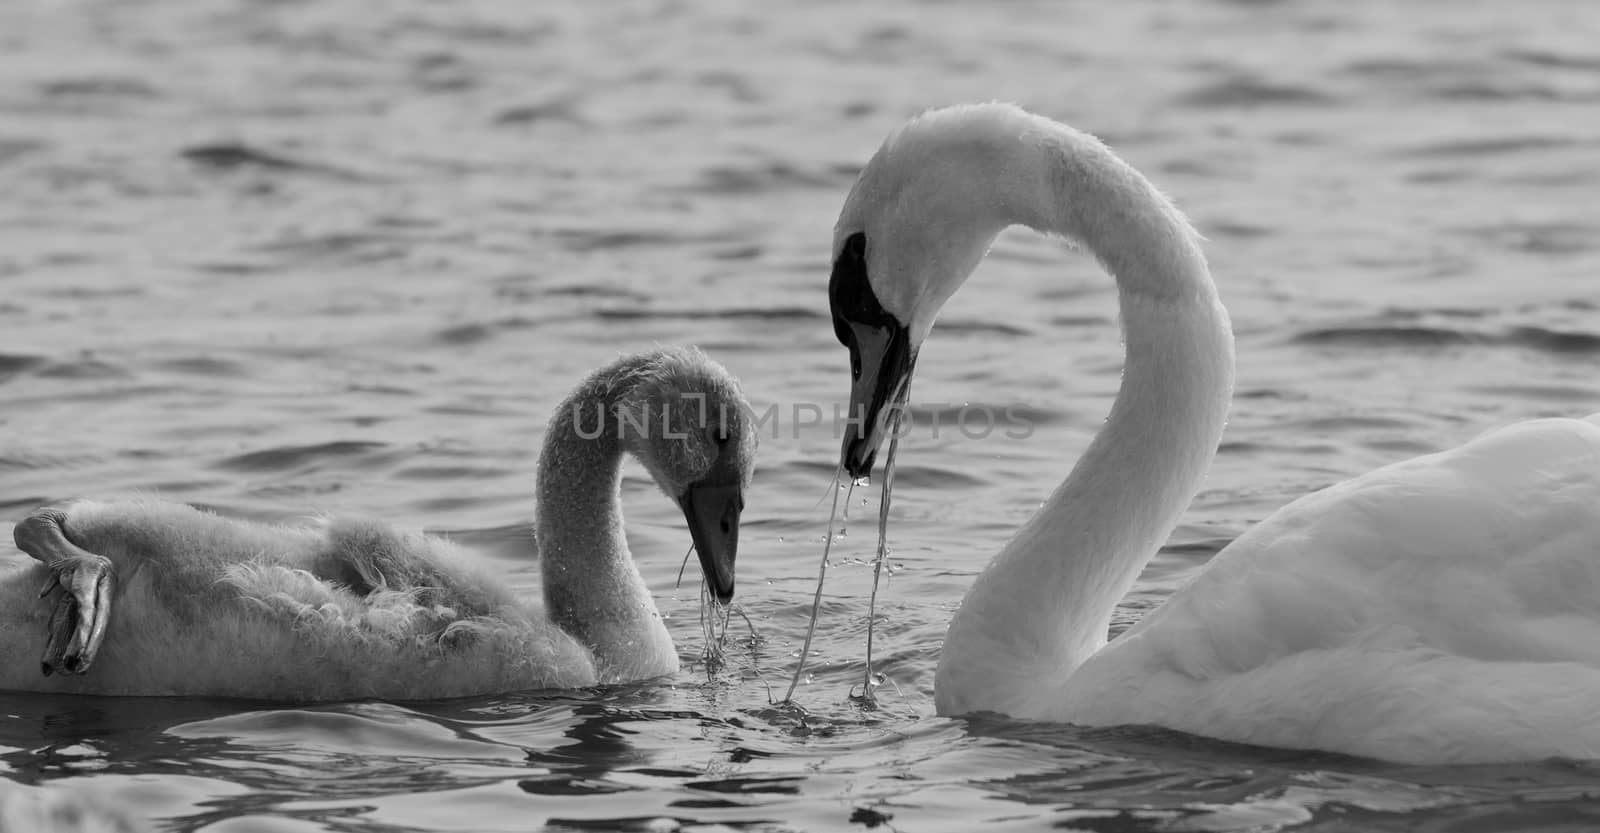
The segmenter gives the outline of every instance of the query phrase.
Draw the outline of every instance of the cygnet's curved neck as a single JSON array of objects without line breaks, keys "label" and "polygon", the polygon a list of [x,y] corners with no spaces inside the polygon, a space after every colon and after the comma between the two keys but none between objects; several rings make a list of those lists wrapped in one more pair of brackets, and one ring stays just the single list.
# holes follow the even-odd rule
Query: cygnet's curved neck
[{"label": "cygnet's curved neck", "polygon": [[620,491],[623,452],[614,405],[618,394],[605,379],[592,377],[577,388],[556,410],[548,427],[538,465],[536,533],[541,562],[544,599],[549,619],[591,649],[600,681],[642,678],[676,670],[677,663],[670,639],[648,589],[631,556],[624,533]]},{"label": "cygnet's curved neck", "polygon": [[1112,613],[1155,552],[1166,540],[1203,480],[1223,431],[1233,383],[1233,335],[1194,232],[1173,206],[1147,181],[1092,137],[1052,124],[1052,129],[1022,139],[1017,154],[1024,163],[1010,166],[995,187],[1015,196],[1012,221],[1077,240],[1095,254],[1116,280],[1126,348],[1122,385],[1106,422],[1070,474],[975,583],[952,622],[942,654],[936,683],[939,712],[949,714],[988,710],[1026,718],[1060,706],[1069,675],[1105,643]]}]

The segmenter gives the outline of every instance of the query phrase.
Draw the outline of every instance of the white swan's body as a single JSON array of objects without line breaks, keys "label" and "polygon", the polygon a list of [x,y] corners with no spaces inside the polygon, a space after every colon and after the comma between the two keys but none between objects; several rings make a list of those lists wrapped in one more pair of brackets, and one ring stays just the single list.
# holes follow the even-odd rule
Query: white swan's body
[{"label": "white swan's body", "polygon": [[[520,599],[486,561],[442,538],[397,530],[382,522],[336,518],[302,526],[270,525],[225,518],[181,504],[159,501],[75,502],[36,514],[18,526],[18,544],[39,560],[0,575],[0,689],[117,695],[188,695],[307,701],[361,698],[422,699],[649,679],[679,668],[677,651],[623,540],[620,510],[620,466],[625,452],[639,457],[668,493],[682,500],[715,593],[731,597],[739,496],[750,474],[754,440],[742,423],[742,397],[730,375],[694,350],[664,350],[625,358],[591,375],[554,414],[540,459],[537,527],[544,599]],[[102,650],[75,659],[84,638],[52,623],[52,608],[37,599],[56,562],[76,548],[109,562],[116,603],[110,607]],[[690,504],[703,487],[727,500],[713,512]],[[694,407],[714,416],[725,407],[731,417],[710,425],[693,417]],[[636,423],[645,433],[622,437],[618,432]],[[716,531],[696,529],[697,510]],[[56,612],[78,603],[63,593]]]},{"label": "white swan's body", "polygon": [[1089,724],[1151,723],[1263,745],[1337,750],[1402,761],[1481,761],[1600,757],[1600,449],[1599,415],[1586,419],[1544,419],[1501,428],[1452,450],[1397,463],[1301,498],[1244,533],[1169,601],[1086,662],[1072,678],[1056,719]]},{"label": "white swan's body", "polygon": [[886,420],[872,417],[903,396],[918,349],[940,307],[968,276],[999,229],[1018,223],[1084,243],[1117,279],[1127,348],[1123,385],[1106,424],[1065,481],[978,577],[950,626],[935,680],[940,714],[992,711],[1016,717],[1093,725],[1152,724],[1228,740],[1413,761],[1452,762],[1600,756],[1600,420],[1539,420],[1502,429],[1457,449],[1394,465],[1296,501],[1217,554],[1196,578],[1117,641],[1105,643],[1111,614],[1197,492],[1221,436],[1234,375],[1231,330],[1192,228],[1144,178],[1088,135],[1005,105],[935,110],[894,133],[864,171],[840,215],[832,293],[837,333],[853,353],[853,405],[869,413],[867,436],[846,440],[842,458],[852,476],[868,472]]}]

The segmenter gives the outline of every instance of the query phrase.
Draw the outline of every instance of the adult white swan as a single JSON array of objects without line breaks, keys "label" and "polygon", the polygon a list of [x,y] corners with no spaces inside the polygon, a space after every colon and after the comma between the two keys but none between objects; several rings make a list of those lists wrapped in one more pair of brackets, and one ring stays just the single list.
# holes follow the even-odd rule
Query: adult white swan
[{"label": "adult white swan", "polygon": [[[666,349],[620,358],[589,375],[555,411],[546,434],[537,474],[537,547],[542,566],[543,604],[514,597],[503,577],[450,542],[365,520],[335,519],[308,526],[267,525],[228,519],[173,502],[75,502],[38,511],[15,527],[16,545],[40,562],[0,576],[0,688],[119,695],[195,695],[305,701],[371,697],[415,699],[641,680],[673,673],[680,667],[677,651],[626,545],[620,509],[621,463],[626,452],[640,460],[665,492],[681,505],[710,591],[724,604],[732,597],[742,495],[751,477],[756,439],[736,380],[697,350]],[[54,606],[39,603],[40,587],[64,588]]]},{"label": "adult white swan", "polygon": [[1015,717],[1093,725],[1152,724],[1232,741],[1337,751],[1401,761],[1462,762],[1600,755],[1600,418],[1535,420],[1499,430],[1451,451],[1398,463],[1298,500],[1237,539],[1166,603],[1108,646],[1107,631],[1112,610],[1171,531],[1208,470],[1224,426],[1234,376],[1231,329],[1193,229],[1144,177],[1087,134],[1010,106],[992,104],[931,111],[895,131],[861,173],[836,226],[830,297],[837,336],[851,351],[851,414],[866,412],[865,431],[844,441],[842,464],[854,478],[869,473],[892,405],[903,400],[919,348],[942,305],[968,277],[1000,230],[1015,223],[1070,238],[1089,248],[1117,281],[1126,346],[1122,386],[1104,426],[1062,484],[977,578],[950,625],[934,681],[940,714],[992,711]]}]

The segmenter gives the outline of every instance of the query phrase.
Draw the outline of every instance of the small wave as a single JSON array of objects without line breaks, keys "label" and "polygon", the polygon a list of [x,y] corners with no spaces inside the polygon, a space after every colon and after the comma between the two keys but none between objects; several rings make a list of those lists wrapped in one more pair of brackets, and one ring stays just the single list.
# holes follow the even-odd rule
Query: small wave
[{"label": "small wave", "polygon": [[430,92],[456,92],[473,89],[481,84],[480,80],[469,65],[456,55],[448,52],[431,52],[416,57],[411,63],[411,78],[420,89]]},{"label": "small wave", "polygon": [[490,401],[462,401],[428,406],[421,409],[422,413],[451,416],[468,416],[472,417],[485,416],[510,417],[526,420],[527,414],[524,410],[507,406]]},{"label": "small wave", "polygon": [[1396,151],[1393,155],[1400,157],[1467,157],[1472,158],[1532,152],[1544,152],[1555,149],[1570,147],[1577,143],[1568,138],[1531,135],[1507,136],[1484,139],[1467,139],[1425,143]]},{"label": "small wave", "polygon": [[1462,388],[1466,392],[1510,399],[1564,403],[1575,403],[1586,406],[1592,404],[1600,395],[1596,388],[1574,385],[1569,386],[1526,384],[1498,384],[1494,385],[1475,385]]},{"label": "small wave", "polygon": [[462,41],[472,45],[509,47],[520,50],[530,49],[560,34],[563,30],[559,24],[549,20],[513,20],[502,17],[487,19],[452,11],[435,17],[419,14],[408,14],[393,22],[393,32],[446,41]]},{"label": "small wave", "polygon": [[542,102],[510,107],[499,112],[493,119],[494,124],[504,126],[519,126],[550,122],[564,123],[576,126],[586,126],[590,122],[581,115],[577,96],[566,95]]},{"label": "small wave", "polygon": [[1286,390],[1274,388],[1241,388],[1234,391],[1234,399],[1273,400],[1299,402],[1305,401],[1310,397],[1304,392]]},{"label": "small wave", "polygon": [[165,360],[155,363],[156,368],[187,374],[211,377],[242,378],[248,375],[245,365],[237,362],[210,356],[191,356]]},{"label": "small wave", "polygon": [[44,142],[28,139],[0,138],[0,164],[6,164],[13,160],[45,149],[47,146]]},{"label": "small wave", "polygon": [[140,489],[149,493],[166,497],[183,494],[192,494],[211,495],[231,487],[233,483],[227,479],[197,477],[188,479],[159,481],[140,484]]},{"label": "small wave", "polygon": [[837,462],[823,457],[810,457],[803,459],[788,461],[782,464],[782,468],[788,471],[805,474],[806,481],[814,477],[817,483],[825,483],[836,474],[841,474]]},{"label": "small wave", "polygon": [[849,184],[856,175],[843,176],[831,171],[809,171],[783,161],[770,161],[745,167],[717,166],[706,169],[701,174],[697,183],[682,190],[697,193],[729,195],[764,193],[789,189],[836,189]]},{"label": "small wave", "polygon": [[452,345],[464,345],[477,343],[488,340],[493,334],[494,328],[489,325],[478,323],[472,323],[453,326],[443,329],[435,333],[435,338],[442,343]]},{"label": "small wave", "polygon": [[986,485],[990,482],[985,478],[946,466],[931,466],[897,463],[894,474],[896,488],[907,486],[948,490],[963,490]]},{"label": "small wave", "polygon": [[1310,87],[1266,82],[1252,77],[1240,76],[1196,87],[1176,97],[1175,102],[1181,106],[1204,107],[1311,106],[1330,106],[1338,100],[1332,95]]},{"label": "small wave", "polygon": [[1504,53],[1506,58],[1537,67],[1574,70],[1594,72],[1600,72],[1600,59],[1592,54],[1583,55],[1559,53],[1532,49],[1511,49]]},{"label": "small wave", "polygon": [[1490,226],[1464,227],[1453,230],[1458,233],[1490,242],[1508,249],[1530,253],[1564,255],[1592,251],[1598,233],[1594,227],[1577,223],[1503,223]]},{"label": "small wave", "polygon": [[1559,101],[1574,98],[1559,89],[1542,83],[1495,78],[1475,79],[1443,84],[1431,90],[1433,97],[1446,100],[1485,102],[1514,101]]},{"label": "small wave", "polygon": [[940,333],[944,335],[955,334],[984,334],[1011,337],[1024,337],[1032,334],[1031,329],[987,320],[954,317],[941,319],[938,324]]},{"label": "small wave", "polygon": [[279,265],[269,263],[220,260],[197,260],[190,263],[190,268],[210,274],[222,276],[249,276],[270,273],[280,269]]},{"label": "small wave", "polygon": [[1591,332],[1563,331],[1537,326],[1523,326],[1512,329],[1506,339],[1508,343],[1552,353],[1575,354],[1587,354],[1600,353],[1600,334]]},{"label": "small wave", "polygon": [[191,146],[180,151],[181,158],[218,171],[255,170],[279,173],[305,174],[351,182],[375,182],[375,177],[323,163],[309,162],[231,142]]},{"label": "small wave", "polygon": [[1233,539],[1224,537],[1214,537],[1201,540],[1182,543],[1171,544],[1161,547],[1160,554],[1179,557],[1187,562],[1198,564],[1208,561],[1230,543]]},{"label": "small wave", "polygon": [[532,292],[524,298],[518,294],[521,290],[510,290],[511,295],[520,300],[529,299],[533,297],[559,297],[625,299],[637,301],[642,303],[651,300],[650,295],[622,287],[585,283],[560,285],[540,288]]},{"label": "small wave", "polygon": [[372,457],[389,447],[386,443],[367,441],[335,441],[326,443],[297,446],[285,446],[247,453],[222,459],[215,464],[218,468],[232,471],[258,473],[267,472],[286,472],[331,459]]},{"label": "small wave", "polygon": [[741,307],[717,309],[675,309],[671,310],[619,308],[594,310],[594,316],[603,320],[725,320],[753,319],[762,320],[810,320],[822,318],[822,314],[809,308],[792,306],[780,307]]},{"label": "small wave", "polygon": [[541,322],[519,315],[486,322],[467,322],[439,329],[433,333],[433,339],[441,344],[457,346],[477,344],[493,338],[499,332],[509,330],[524,330],[537,326]]},{"label": "small wave", "polygon": [[417,465],[403,468],[395,472],[392,476],[399,479],[434,481],[473,479],[485,480],[515,474],[514,470],[504,468],[464,465]]},{"label": "small wave", "polygon": [[1299,456],[1335,456],[1342,453],[1342,448],[1336,444],[1306,441],[1301,438],[1290,442],[1223,441],[1218,447],[1219,454],[1244,456],[1258,454],[1269,454],[1287,450]]},{"label": "small wave", "polygon": [[1460,345],[1508,346],[1555,354],[1584,355],[1600,353],[1600,334],[1584,331],[1568,331],[1536,326],[1516,326],[1501,332],[1479,332],[1432,326],[1363,325],[1322,328],[1303,331],[1293,337],[1290,342],[1317,346],[1388,347],[1438,347]]},{"label": "small wave", "polygon": [[1052,326],[1067,329],[1074,329],[1104,327],[1111,327],[1116,326],[1116,321],[1110,317],[1089,315],[1059,315],[1050,317],[1048,321]]},{"label": "small wave", "polygon": [[33,471],[78,469],[105,462],[105,458],[101,455],[89,454],[74,454],[45,453],[21,449],[17,449],[0,453],[0,472],[11,471]]},{"label": "small wave", "polygon": [[1274,235],[1275,230],[1267,226],[1249,223],[1232,221],[1215,221],[1204,224],[1207,236],[1217,238],[1253,239]]},{"label": "small wave", "polygon": [[160,97],[157,91],[148,84],[134,79],[90,76],[46,81],[38,85],[39,91],[49,98],[123,98],[152,99]]},{"label": "small wave", "polygon": [[1400,347],[1433,347],[1474,343],[1484,343],[1488,340],[1477,334],[1449,328],[1416,326],[1371,325],[1367,326],[1344,326],[1304,330],[1291,338],[1292,343],[1326,346]]},{"label": "small wave", "polygon": [[1397,93],[1414,98],[1466,102],[1582,100],[1592,97],[1587,93],[1575,93],[1550,83],[1548,67],[1537,66],[1539,73],[1525,72],[1507,63],[1533,63],[1513,58],[1509,61],[1489,59],[1440,59],[1432,60],[1386,59],[1353,62],[1342,69],[1342,74],[1379,85],[1384,93]]},{"label": "small wave", "polygon": [[706,253],[711,257],[718,260],[731,261],[747,261],[759,259],[766,251],[763,247],[753,244],[746,244],[713,251]]},{"label": "small wave", "polygon": [[49,362],[36,371],[37,376],[48,378],[69,379],[123,379],[130,378],[134,375],[125,368],[91,357],[85,357],[74,360]]},{"label": "small wave", "polygon": [[1351,61],[1340,70],[1341,74],[1384,82],[1388,84],[1445,77],[1458,77],[1482,71],[1481,64],[1465,61],[1433,59],[1424,61],[1406,58],[1386,58]]},{"label": "small wave", "polygon": [[1064,415],[1058,411],[1014,403],[1002,405],[969,402],[960,404],[926,403],[913,403],[909,411],[913,426],[922,427],[938,426],[955,430],[982,431],[987,430],[1003,434],[1006,429],[1023,430],[1034,426],[1060,423],[1065,421]]},{"label": "small wave", "polygon": [[348,263],[370,264],[402,259],[409,253],[417,237],[400,234],[364,232],[346,232],[308,235],[294,234],[249,247],[255,252],[265,255],[282,256],[299,260],[312,261],[333,257]]},{"label": "small wave", "polygon": [[838,108],[838,114],[848,120],[858,120],[873,116],[880,112],[880,105],[876,102],[864,100],[856,100],[845,103]]},{"label": "small wave", "polygon": [[693,244],[725,244],[731,241],[728,235],[686,234],[677,231],[633,229],[558,229],[551,232],[551,237],[571,251],[585,253],[601,250],[626,249],[644,247],[654,248]]},{"label": "small wave", "polygon": [[53,499],[42,495],[25,495],[18,497],[11,497],[0,501],[0,514],[9,517],[14,517],[48,505]]},{"label": "small wave", "polygon": [[[638,790],[643,788],[597,779],[587,774],[577,776],[560,774],[550,774],[517,781],[517,787],[526,793],[543,796],[577,797],[601,795]],[[739,806],[729,802],[716,802],[708,806]],[[646,822],[651,820],[642,818],[635,821]],[[587,824],[593,826],[593,820],[588,820]],[[678,806],[683,806],[686,802],[678,802]],[[647,825],[638,829],[649,829]],[[628,826],[620,829],[633,829]]]},{"label": "small wave", "polygon": [[44,356],[0,353],[0,384],[12,378],[23,374],[48,362]]},{"label": "small wave", "polygon": [[1411,431],[1417,428],[1416,424],[1399,418],[1360,414],[1345,414],[1330,416],[1320,416],[1289,420],[1280,424],[1282,429],[1305,435],[1346,432],[1395,431],[1400,432]]}]

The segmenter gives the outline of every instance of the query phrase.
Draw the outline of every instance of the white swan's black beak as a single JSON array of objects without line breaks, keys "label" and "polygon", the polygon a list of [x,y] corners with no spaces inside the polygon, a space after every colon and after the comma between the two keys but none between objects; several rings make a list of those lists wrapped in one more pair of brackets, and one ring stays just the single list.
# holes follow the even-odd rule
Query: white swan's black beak
[{"label": "white swan's black beak", "polygon": [[870,475],[877,451],[887,434],[890,415],[904,405],[916,358],[907,326],[883,308],[867,277],[865,255],[866,239],[862,233],[848,238],[833,269],[829,287],[830,303],[837,338],[850,352],[852,383],[847,426],[841,451],[841,464],[852,479]]},{"label": "white swan's black beak", "polygon": [[734,484],[700,481],[690,485],[678,499],[706,580],[718,602],[725,605],[733,598],[735,590],[735,565],[738,545],[739,519],[744,505],[741,486]]}]

